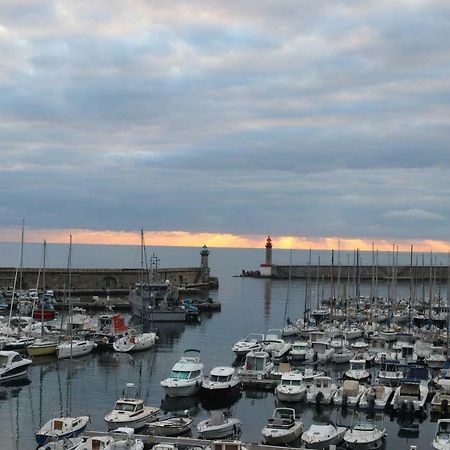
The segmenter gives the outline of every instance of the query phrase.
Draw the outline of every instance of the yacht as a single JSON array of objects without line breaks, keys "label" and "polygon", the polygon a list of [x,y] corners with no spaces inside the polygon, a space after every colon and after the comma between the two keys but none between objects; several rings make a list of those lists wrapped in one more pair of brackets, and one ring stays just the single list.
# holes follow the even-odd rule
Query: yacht
[{"label": "yacht", "polygon": [[118,352],[131,352],[143,350],[153,347],[159,338],[153,331],[148,333],[128,334],[128,333],[114,341],[113,346],[114,350]]},{"label": "yacht", "polygon": [[0,382],[8,380],[19,379],[27,376],[28,368],[32,363],[32,359],[22,358],[20,354],[14,351],[0,351]]},{"label": "yacht", "polygon": [[200,356],[200,351],[195,349],[187,349],[184,353],[180,360],[173,366],[170,376],[161,382],[161,385],[169,397],[183,397],[192,395],[200,391],[204,377],[203,372],[203,365]]},{"label": "yacht", "polygon": [[284,445],[292,442],[299,438],[303,432],[304,426],[301,418],[297,418],[296,415],[295,410],[291,408],[276,408],[272,416],[266,425],[262,430],[262,434],[265,442],[270,445]]},{"label": "yacht", "polygon": [[289,402],[298,402],[304,400],[306,396],[307,387],[305,382],[303,380],[303,375],[298,371],[292,371],[282,374],[280,384],[278,384],[275,390],[275,394],[280,401]]},{"label": "yacht", "polygon": [[245,338],[240,340],[235,344],[233,345],[232,350],[237,356],[244,356],[250,351],[257,351],[261,350],[263,345],[262,342],[264,338],[264,334],[250,334]]},{"label": "yacht", "polygon": [[118,399],[112,411],[106,415],[104,419],[107,423],[109,430],[114,430],[123,427],[127,427],[135,429],[142,428],[148,422],[155,421],[160,411],[158,407],[145,406],[143,400],[139,398],[134,383],[128,383],[123,393],[122,397]]},{"label": "yacht", "polygon": [[72,339],[58,345],[57,355],[58,359],[64,359],[78,357],[91,353],[96,346],[95,342],[87,340],[78,340]]},{"label": "yacht", "polygon": [[240,392],[241,386],[241,382],[239,378],[235,373],[234,367],[224,367],[220,366],[212,369],[209,376],[205,377],[201,384],[202,392],[206,395],[215,398],[231,397]]}]

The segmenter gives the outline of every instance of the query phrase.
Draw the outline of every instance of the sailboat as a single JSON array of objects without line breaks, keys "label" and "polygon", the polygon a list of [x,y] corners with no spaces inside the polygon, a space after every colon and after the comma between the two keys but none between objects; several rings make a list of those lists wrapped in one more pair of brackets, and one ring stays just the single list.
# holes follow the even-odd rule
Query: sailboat
[{"label": "sailboat", "polygon": [[[44,337],[44,319],[45,315],[44,310],[44,297],[41,301],[41,338],[36,340],[35,342],[27,347],[27,351],[28,355],[32,356],[36,356],[51,355],[56,353],[58,344],[55,341],[46,339]],[[45,292],[45,279],[46,257],[46,247],[47,243],[44,239],[43,260],[43,271],[42,282],[43,292]]]},{"label": "sailboat", "polygon": [[[70,326],[70,335],[69,340],[62,343],[58,345],[58,359],[72,358],[82,356],[87,354],[91,352],[96,346],[95,342],[87,340],[77,340],[73,339],[73,328],[74,327]],[[73,309],[71,299],[71,258],[72,240],[72,236],[70,236],[69,254],[68,261],[68,281],[69,289],[68,293],[69,313],[69,322],[72,323]]]},{"label": "sailboat", "polygon": [[[90,416],[85,416],[71,417],[71,393],[72,366],[71,364],[72,358],[70,354],[70,361],[68,369],[67,384],[67,408],[68,412],[67,416],[54,418],[47,421],[36,433],[36,441],[41,446],[50,440],[55,440],[74,437],[81,433],[86,427],[90,420]],[[72,235],[70,235],[69,254],[68,260],[69,288],[71,279],[70,275],[71,259]],[[70,346],[71,353],[74,347]]]}]

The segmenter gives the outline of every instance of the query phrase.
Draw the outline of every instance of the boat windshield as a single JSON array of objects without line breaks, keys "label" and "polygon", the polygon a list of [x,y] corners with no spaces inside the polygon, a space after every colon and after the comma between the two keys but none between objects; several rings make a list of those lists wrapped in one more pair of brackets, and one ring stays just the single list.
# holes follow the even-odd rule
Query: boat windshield
[{"label": "boat windshield", "polygon": [[114,409],[117,411],[133,412],[135,409],[135,405],[130,403],[121,402],[117,402]]},{"label": "boat windshield", "polygon": [[353,362],[351,366],[352,369],[355,370],[364,370],[365,368],[365,361],[360,361],[362,362]]},{"label": "boat windshield", "polygon": [[170,377],[172,379],[189,379],[190,377],[190,371],[180,371],[172,370]]},{"label": "boat windshield", "polygon": [[441,422],[438,427],[438,431],[437,434],[439,438],[446,438],[446,439],[450,438],[450,424],[446,422]]},{"label": "boat windshield", "polygon": [[1,356],[0,357],[0,365],[1,367],[5,367],[7,363],[8,359],[8,357],[3,355]]},{"label": "boat windshield", "polygon": [[301,385],[301,381],[299,380],[282,380],[281,384],[284,386],[299,386]]},{"label": "boat windshield", "polygon": [[231,375],[229,376],[223,376],[215,375],[211,375],[210,380],[213,382],[223,382],[223,383],[227,382],[231,380]]}]

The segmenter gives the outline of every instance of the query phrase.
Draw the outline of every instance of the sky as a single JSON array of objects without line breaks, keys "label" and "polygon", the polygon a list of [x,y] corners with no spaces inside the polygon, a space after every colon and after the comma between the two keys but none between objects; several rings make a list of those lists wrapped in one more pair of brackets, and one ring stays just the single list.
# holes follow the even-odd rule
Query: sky
[{"label": "sky", "polygon": [[446,0],[349,0],[345,1],[265,0],[216,1],[190,0],[18,0],[0,3],[0,176],[0,241],[20,240],[20,223],[25,220],[28,239],[62,242],[73,232],[75,241],[134,244],[142,227],[154,245],[262,246],[267,235],[274,235],[274,246],[298,248],[363,247],[389,247],[393,244],[444,251],[450,249],[450,148],[450,3]]}]

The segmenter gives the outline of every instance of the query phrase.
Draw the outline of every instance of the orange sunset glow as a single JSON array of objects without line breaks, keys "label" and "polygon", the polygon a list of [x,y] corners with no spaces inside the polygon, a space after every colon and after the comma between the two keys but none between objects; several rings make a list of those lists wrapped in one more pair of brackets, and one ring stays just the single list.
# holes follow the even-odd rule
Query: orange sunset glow
[{"label": "orange sunset glow", "polygon": [[[426,252],[450,252],[450,241],[441,241],[428,239],[411,241],[401,240],[373,240],[369,238],[334,237],[319,237],[271,235],[275,248],[284,249],[304,249],[329,250],[333,249],[350,250],[358,248],[362,250],[371,250],[372,246],[381,251],[392,250],[394,245],[400,251],[409,251],[412,244],[415,251]],[[198,247],[205,244],[211,247],[250,248],[261,248],[265,246],[267,235],[239,235],[228,233],[219,233],[176,231],[145,231],[145,240],[147,245],[154,246],[175,246]],[[27,229],[25,233],[25,241],[30,242],[41,242],[44,238],[50,243],[67,243],[71,233],[74,244],[123,245],[137,245],[140,241],[139,231],[123,231],[76,229]],[[15,228],[0,230],[0,242],[18,242],[20,238],[20,230]]]}]

